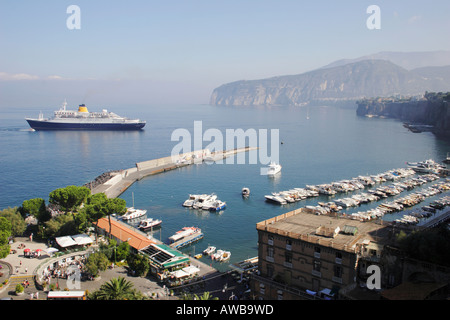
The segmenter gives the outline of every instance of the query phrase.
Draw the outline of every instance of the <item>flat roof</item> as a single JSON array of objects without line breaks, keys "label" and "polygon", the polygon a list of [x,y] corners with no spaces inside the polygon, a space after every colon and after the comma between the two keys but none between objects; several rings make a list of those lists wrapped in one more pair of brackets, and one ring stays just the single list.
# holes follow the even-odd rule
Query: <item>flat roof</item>
[{"label": "flat roof", "polygon": [[[318,215],[305,208],[301,208],[267,220],[257,223],[257,230],[264,231],[304,241],[334,248],[350,252],[355,252],[360,245],[367,245],[373,242],[384,245],[387,241],[390,228],[388,224],[383,225],[382,221],[375,222],[363,222],[342,217],[334,217],[326,215]],[[333,233],[323,233],[324,228],[331,230],[338,230],[341,232]],[[352,233],[344,233],[343,230],[352,230]]]}]

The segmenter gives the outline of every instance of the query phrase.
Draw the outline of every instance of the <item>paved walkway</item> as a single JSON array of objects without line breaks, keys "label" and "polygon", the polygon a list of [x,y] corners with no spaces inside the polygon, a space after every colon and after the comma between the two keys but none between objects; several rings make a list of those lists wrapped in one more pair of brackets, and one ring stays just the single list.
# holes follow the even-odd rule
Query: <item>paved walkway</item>
[{"label": "paved walkway", "polygon": [[[25,258],[23,249],[17,249],[21,244],[33,251],[37,249],[45,250],[48,247],[42,243],[31,241],[27,238],[16,238],[16,240],[11,246],[11,250],[17,250],[16,254],[11,254],[0,261],[1,268],[0,272],[4,274],[0,278],[0,284],[8,278],[9,284],[0,288],[0,299],[5,298],[11,298],[14,300],[26,300],[31,299],[31,294],[35,295],[37,291],[39,300],[47,298],[46,292],[39,290],[35,287],[33,277],[37,271],[37,267],[50,258],[43,250],[41,257],[37,258]],[[245,287],[239,284],[228,274],[219,272],[210,266],[192,257],[190,263],[200,269],[199,277],[205,281],[203,283],[181,287],[183,290],[190,293],[201,293],[205,291],[209,292],[215,297],[222,299],[228,299],[232,294],[239,295],[245,291]],[[100,273],[100,279],[92,281],[81,281],[79,290],[92,292],[98,290],[102,284],[111,280],[112,278],[123,277],[134,284],[134,288],[143,293],[151,297],[161,299],[178,299],[169,295],[169,290],[165,289],[163,285],[154,278],[149,277],[145,278],[128,276],[127,271],[125,267],[116,267]],[[30,285],[22,296],[17,296],[14,292],[17,283],[22,283],[26,280],[29,280]],[[52,278],[51,283],[58,283],[58,287],[62,289],[68,287],[65,279],[56,279]],[[57,259],[64,259],[63,255]]]}]

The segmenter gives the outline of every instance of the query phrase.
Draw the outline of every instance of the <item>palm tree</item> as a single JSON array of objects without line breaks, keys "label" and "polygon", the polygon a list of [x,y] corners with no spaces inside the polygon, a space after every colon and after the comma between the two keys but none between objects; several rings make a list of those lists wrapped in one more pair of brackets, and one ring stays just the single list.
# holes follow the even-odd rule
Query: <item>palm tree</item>
[{"label": "palm tree", "polygon": [[117,277],[119,278],[114,278],[109,281],[111,282],[104,283],[100,288],[94,295],[96,299],[101,300],[132,300],[138,298],[135,290],[133,287],[133,283],[129,281],[122,277]]}]

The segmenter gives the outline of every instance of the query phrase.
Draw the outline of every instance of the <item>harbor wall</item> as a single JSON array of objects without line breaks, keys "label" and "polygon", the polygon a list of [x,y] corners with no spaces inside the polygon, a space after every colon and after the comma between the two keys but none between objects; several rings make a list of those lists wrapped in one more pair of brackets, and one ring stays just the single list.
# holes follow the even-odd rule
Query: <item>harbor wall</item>
[{"label": "harbor wall", "polygon": [[135,182],[148,176],[179,168],[185,166],[198,163],[199,164],[208,159],[212,161],[217,161],[236,154],[240,152],[246,152],[258,149],[256,148],[245,147],[245,148],[236,149],[211,153],[208,149],[204,149],[190,152],[141,162],[137,162],[135,167],[118,171],[112,173],[110,179],[98,185],[91,189],[91,193],[94,194],[104,192],[108,198],[114,198],[119,196],[124,192]]}]

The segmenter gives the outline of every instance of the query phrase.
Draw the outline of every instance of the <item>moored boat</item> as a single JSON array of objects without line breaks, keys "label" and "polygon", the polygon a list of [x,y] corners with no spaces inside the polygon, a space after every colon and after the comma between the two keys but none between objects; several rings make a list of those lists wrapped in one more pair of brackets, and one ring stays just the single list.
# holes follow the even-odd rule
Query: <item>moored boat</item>
[{"label": "moored boat", "polygon": [[125,214],[121,216],[122,220],[130,220],[138,218],[144,216],[147,212],[147,210],[143,209],[136,209],[133,207],[129,207],[131,208],[128,208],[126,213]]},{"label": "moored boat", "polygon": [[203,252],[204,255],[210,255],[214,253],[216,249],[216,247],[214,246],[208,246]]},{"label": "moored boat", "polygon": [[138,228],[142,230],[149,230],[147,229],[155,228],[161,226],[162,222],[162,220],[158,219],[149,218],[144,220],[143,220],[139,223]]}]

